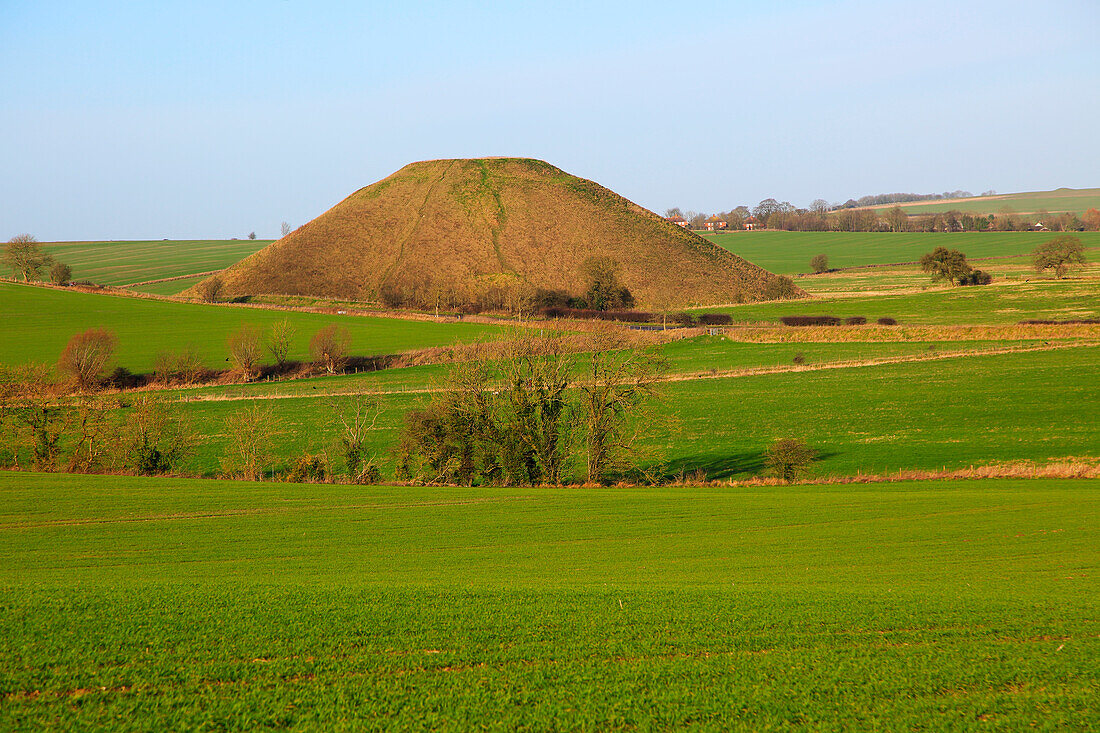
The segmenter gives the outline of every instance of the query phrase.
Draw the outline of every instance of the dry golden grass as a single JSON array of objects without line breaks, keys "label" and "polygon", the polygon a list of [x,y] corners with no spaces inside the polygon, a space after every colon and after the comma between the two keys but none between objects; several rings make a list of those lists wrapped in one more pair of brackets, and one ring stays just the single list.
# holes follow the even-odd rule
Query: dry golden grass
[{"label": "dry golden grass", "polygon": [[514,297],[538,288],[583,293],[581,265],[588,257],[611,257],[621,265],[621,278],[643,308],[666,308],[757,299],[769,273],[592,182],[568,174],[544,162],[526,159],[431,160],[409,165],[382,181],[361,189],[313,221],[222,273],[227,295],[313,295],[375,302],[394,290],[422,304],[441,301],[460,307],[490,297]]}]

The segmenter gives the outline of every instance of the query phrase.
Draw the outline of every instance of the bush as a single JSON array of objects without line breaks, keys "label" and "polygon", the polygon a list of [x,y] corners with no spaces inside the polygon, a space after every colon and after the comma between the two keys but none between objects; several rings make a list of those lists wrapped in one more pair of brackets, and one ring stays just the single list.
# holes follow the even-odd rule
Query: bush
[{"label": "bush", "polygon": [[813,449],[800,440],[788,438],[775,441],[768,449],[765,454],[765,463],[772,475],[788,483],[793,481],[808,470],[815,457],[815,453]]},{"label": "bush", "polygon": [[766,280],[763,291],[763,295],[766,300],[791,299],[797,297],[797,289],[794,284],[793,280],[789,277],[781,275],[773,275]]},{"label": "bush", "polygon": [[72,337],[61,354],[58,364],[60,371],[71,378],[79,389],[92,388],[102,383],[104,375],[112,356],[116,341],[115,334],[102,328],[93,328]]},{"label": "bush", "polygon": [[813,257],[810,262],[811,267],[814,273],[819,274],[825,273],[829,270],[828,259],[827,255],[823,254],[820,254]]},{"label": "bush", "polygon": [[853,316],[847,317],[844,321],[845,325],[863,325],[867,323],[867,318],[860,316]]},{"label": "bush", "polygon": [[240,371],[245,381],[250,381],[259,375],[260,361],[262,353],[261,336],[259,328],[252,324],[242,324],[240,328],[228,337],[227,346],[231,362],[236,369]]},{"label": "bush", "polygon": [[347,329],[332,324],[321,329],[310,339],[310,353],[314,362],[330,374],[335,374],[343,370],[347,363],[350,340],[350,335]]},{"label": "bush", "polygon": [[224,289],[224,283],[220,277],[215,276],[200,282],[195,288],[200,300],[209,303],[216,303],[221,299]]},{"label": "bush", "polygon": [[324,483],[329,477],[329,470],[324,456],[307,454],[296,459],[286,475],[286,480],[293,483]]},{"label": "bush", "polygon": [[806,361],[804,354],[802,352],[798,352],[793,356],[792,362],[797,365],[803,365]]},{"label": "bush", "polygon": [[52,283],[58,285],[64,285],[69,283],[72,277],[72,271],[69,265],[59,262],[54,262],[50,269],[49,275]]},{"label": "bush", "polygon": [[178,352],[174,352],[166,350],[158,352],[154,360],[153,373],[155,381],[165,385],[176,383],[187,385],[198,383],[206,380],[210,374],[210,370],[206,366],[193,347],[189,346]]},{"label": "bush", "polygon": [[842,319],[834,316],[785,316],[780,318],[781,323],[787,326],[836,326],[842,324]]},{"label": "bush", "polygon": [[876,320],[878,325],[891,326],[898,324],[897,320],[891,317],[881,317]]},{"label": "bush", "polygon": [[961,286],[977,286],[990,284],[992,280],[992,275],[981,270],[972,270],[971,272],[959,278],[958,283]]},{"label": "bush", "polygon": [[728,325],[732,323],[732,317],[727,314],[705,313],[697,316],[696,320],[700,326],[709,326]]}]

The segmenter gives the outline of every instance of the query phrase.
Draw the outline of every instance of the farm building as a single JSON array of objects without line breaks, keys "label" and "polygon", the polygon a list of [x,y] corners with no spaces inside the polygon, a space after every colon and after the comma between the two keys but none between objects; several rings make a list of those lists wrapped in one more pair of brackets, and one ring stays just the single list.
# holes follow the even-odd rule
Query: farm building
[{"label": "farm building", "polygon": [[755,216],[749,216],[744,222],[744,228],[747,230],[753,230],[757,228],[758,222]]},{"label": "farm building", "polygon": [[678,216],[666,217],[666,220],[672,223],[682,227],[687,227],[688,223],[683,217],[676,215]]},{"label": "farm building", "polygon": [[704,221],[704,226],[707,231],[714,231],[726,229],[728,225],[727,221],[717,215],[713,215]]}]

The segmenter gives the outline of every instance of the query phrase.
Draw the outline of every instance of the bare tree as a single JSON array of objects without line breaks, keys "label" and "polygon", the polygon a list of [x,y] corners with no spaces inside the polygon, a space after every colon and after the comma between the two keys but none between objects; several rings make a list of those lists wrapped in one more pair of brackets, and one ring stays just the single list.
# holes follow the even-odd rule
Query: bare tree
[{"label": "bare tree", "polygon": [[70,282],[72,278],[72,271],[69,265],[59,262],[54,262],[50,268],[49,275],[51,282],[56,285],[64,285]]},{"label": "bare tree", "polygon": [[374,429],[381,414],[381,407],[377,398],[370,395],[357,395],[348,400],[329,400],[329,408],[332,414],[336,415],[341,425],[340,442],[349,479],[352,483],[367,484],[376,482],[381,476],[373,457],[366,455],[365,445],[368,432]]},{"label": "bare tree", "polygon": [[828,212],[830,208],[829,204],[825,199],[818,198],[811,202],[810,207],[810,211],[820,214],[824,214]]},{"label": "bare tree", "polygon": [[262,480],[274,459],[275,434],[272,428],[274,423],[272,407],[257,402],[236,412],[226,419],[226,430],[229,441],[226,454],[221,463],[223,472],[230,476],[238,477],[247,480]]},{"label": "bare tree", "polygon": [[287,317],[271,324],[266,343],[267,349],[275,360],[277,366],[281,367],[287,362],[293,339],[296,333],[296,329]]},{"label": "bare tree", "polygon": [[224,281],[218,276],[214,276],[201,281],[195,288],[200,300],[209,303],[216,303],[221,299],[224,288]]},{"label": "bare tree", "polygon": [[79,389],[88,389],[99,386],[102,382],[114,351],[116,340],[114,333],[101,328],[94,328],[75,335],[69,340],[58,361],[58,367],[61,373],[70,377]]},{"label": "bare tree", "polygon": [[342,371],[347,362],[350,335],[347,329],[332,324],[319,330],[312,338],[310,342],[310,353],[314,362],[324,368],[327,373],[332,374]]},{"label": "bare tree", "polygon": [[253,231],[249,233],[248,238],[250,240],[254,240],[256,239],[256,235],[255,231]]},{"label": "bare tree", "polygon": [[123,467],[142,475],[152,475],[172,472],[193,451],[198,439],[191,425],[182,415],[169,413],[168,409],[154,397],[146,394],[136,398],[123,424],[118,458]]},{"label": "bare tree", "polygon": [[3,259],[13,272],[21,275],[24,282],[40,279],[42,272],[49,267],[53,260],[42,248],[35,238],[29,234],[21,234],[11,238],[6,245]]},{"label": "bare tree", "polygon": [[826,254],[819,254],[811,258],[810,264],[814,273],[819,274],[825,273],[829,270],[828,257]]},{"label": "bare tree", "polygon": [[653,421],[640,417],[640,407],[655,398],[664,363],[651,351],[629,347],[620,334],[609,330],[594,335],[590,361],[580,381],[582,427],[584,434],[586,473],[588,482],[602,482],[615,473],[630,467],[632,455],[637,445],[641,429],[652,425]]},{"label": "bare tree", "polygon": [[260,360],[262,355],[261,336],[259,328],[253,324],[242,324],[239,329],[228,337],[227,346],[231,362],[236,369],[241,372],[245,381],[250,381],[259,375]]},{"label": "bare tree", "polygon": [[291,227],[288,222],[284,221],[281,224],[281,236],[284,237],[288,235],[291,231]]}]

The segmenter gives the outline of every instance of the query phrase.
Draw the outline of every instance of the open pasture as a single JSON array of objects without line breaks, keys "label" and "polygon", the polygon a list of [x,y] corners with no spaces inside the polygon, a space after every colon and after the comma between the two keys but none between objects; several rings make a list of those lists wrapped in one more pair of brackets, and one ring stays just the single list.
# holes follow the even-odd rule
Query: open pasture
[{"label": "open pasture", "polygon": [[308,359],[308,341],[317,330],[333,322],[348,329],[351,335],[351,353],[359,355],[391,354],[422,347],[445,345],[477,339],[499,332],[499,327],[469,323],[441,323],[393,318],[348,316],[166,301],[0,283],[0,316],[6,325],[0,332],[0,362],[11,365],[34,361],[54,363],[71,335],[92,327],[104,327],[117,333],[116,363],[137,373],[150,371],[158,351],[192,346],[210,367],[226,367],[226,338],[246,322],[267,329],[273,322],[287,318],[297,329],[290,358]]},{"label": "open pasture", "polygon": [[919,290],[887,290],[869,293],[834,291],[809,299],[751,303],[699,310],[729,313],[736,323],[775,322],[783,316],[805,315],[864,316],[871,322],[883,317],[895,318],[902,325],[932,324],[942,325],[1012,324],[1031,319],[1075,320],[1100,318],[1100,281],[1092,278],[1062,280],[1042,279],[1001,281],[985,286],[964,287],[932,286]]},{"label": "open pasture", "polygon": [[[706,239],[774,273],[785,274],[809,273],[811,258],[819,254],[827,254],[831,268],[840,268],[912,262],[918,262],[921,256],[939,246],[960,250],[970,258],[999,257],[1030,254],[1037,246],[1058,235],[1053,232],[1023,232],[911,233],[747,231],[710,234]],[[1074,232],[1088,248],[1100,248],[1100,232]]]},{"label": "open pasture", "polygon": [[743,730],[860,727],[896,730],[993,727],[1086,729],[1097,723],[1100,637],[1094,602],[1100,591],[1100,485],[1094,481],[997,481],[748,489],[469,489],[303,485],[0,473],[0,660],[0,727],[21,728],[255,729],[259,727],[493,729],[701,727]]},{"label": "open pasture", "polygon": [[[672,421],[672,433],[645,446],[664,455],[670,476],[703,470],[710,479],[747,478],[764,472],[763,453],[772,440],[783,437],[803,438],[819,452],[812,476],[839,476],[905,470],[950,470],[994,462],[1029,461],[1040,463],[1072,457],[1100,457],[1100,437],[1094,416],[1100,413],[1100,346],[1084,346],[1065,349],[822,369],[811,360],[806,371],[672,381],[666,388],[663,411]],[[277,398],[261,401],[272,410],[277,455],[283,461],[307,453],[329,452],[338,466],[338,438],[331,413],[352,398],[321,396],[347,385],[339,380],[304,380],[296,384],[225,388],[215,399],[181,403],[176,408],[206,437],[186,469],[202,474],[215,475],[230,440],[224,431],[225,419],[263,393]],[[410,381],[389,388],[378,382],[382,411],[377,427],[370,434],[368,446],[380,456],[385,474],[393,470],[390,448],[395,444],[405,411],[430,397],[415,390],[436,386],[443,375],[441,367],[422,367],[423,388]],[[800,351],[813,355],[812,344],[773,345],[775,356]],[[721,349],[703,349],[691,359],[719,364]],[[356,377],[360,389],[369,389],[371,374]],[[412,369],[377,374],[409,378]]]},{"label": "open pasture", "polygon": [[271,240],[169,240],[147,241],[71,242],[44,243],[43,248],[56,259],[71,266],[75,280],[89,280],[98,284],[121,285],[223,269],[271,243]]}]

